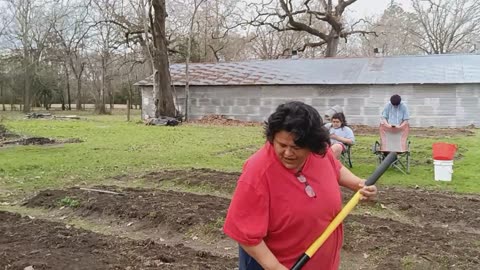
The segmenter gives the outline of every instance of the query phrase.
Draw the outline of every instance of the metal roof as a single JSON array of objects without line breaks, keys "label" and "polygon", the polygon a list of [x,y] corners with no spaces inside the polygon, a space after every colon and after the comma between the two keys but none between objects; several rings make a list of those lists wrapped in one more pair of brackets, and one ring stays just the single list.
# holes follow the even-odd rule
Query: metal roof
[{"label": "metal roof", "polygon": [[[326,84],[331,85],[344,84],[441,84],[480,83],[480,54],[470,54],[468,55],[438,55],[416,56],[377,57],[367,58],[335,58],[263,60],[236,62],[206,63],[193,63],[189,65],[190,75],[190,85],[309,85]],[[173,85],[185,85],[185,64],[174,64],[170,66]],[[153,85],[152,75],[146,79],[136,83],[136,85]]]}]

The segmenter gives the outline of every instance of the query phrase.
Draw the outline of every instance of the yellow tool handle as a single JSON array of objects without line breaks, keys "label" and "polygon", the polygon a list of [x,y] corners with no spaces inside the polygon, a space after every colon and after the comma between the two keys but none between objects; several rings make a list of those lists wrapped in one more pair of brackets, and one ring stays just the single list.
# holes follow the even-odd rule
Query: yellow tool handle
[{"label": "yellow tool handle", "polygon": [[305,253],[310,257],[312,257],[328,238],[343,221],[358,203],[360,199],[361,195],[359,191],[357,191],[347,204],[343,208],[332,221],[321,235],[321,236],[316,239],[314,243],[312,243]]}]

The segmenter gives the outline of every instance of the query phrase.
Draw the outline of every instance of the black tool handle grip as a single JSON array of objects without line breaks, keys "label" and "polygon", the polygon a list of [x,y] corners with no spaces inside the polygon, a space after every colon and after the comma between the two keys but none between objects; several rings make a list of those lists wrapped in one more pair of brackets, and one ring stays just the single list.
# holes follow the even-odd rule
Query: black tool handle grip
[{"label": "black tool handle grip", "polygon": [[376,182],[381,176],[397,158],[397,153],[395,152],[390,152],[376,169],[367,179],[365,183],[366,186],[374,185]]},{"label": "black tool handle grip", "polygon": [[298,270],[302,269],[303,266],[307,263],[310,258],[307,254],[303,254],[290,269],[291,270]]}]

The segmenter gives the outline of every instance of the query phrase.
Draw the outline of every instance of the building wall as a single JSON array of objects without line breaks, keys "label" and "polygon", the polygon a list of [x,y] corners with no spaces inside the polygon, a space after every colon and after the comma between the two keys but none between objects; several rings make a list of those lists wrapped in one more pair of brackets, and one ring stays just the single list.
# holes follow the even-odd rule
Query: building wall
[{"label": "building wall", "polygon": [[[291,100],[303,101],[315,107],[321,114],[333,105],[341,105],[344,109],[348,123],[353,124],[378,125],[384,105],[388,102],[391,95],[398,94],[402,96],[402,100],[408,105],[410,113],[410,122],[412,126],[459,127],[470,125],[480,126],[480,84],[466,84],[462,85],[316,85],[294,86],[191,86],[191,105],[190,114],[193,119],[210,114],[221,114],[234,119],[258,121],[264,121],[275,109],[278,105]],[[142,90],[143,104],[142,116],[153,111],[152,92],[150,87]],[[184,104],[184,87],[175,87],[177,98],[177,104]],[[183,111],[183,106],[179,106],[179,110]]]},{"label": "building wall", "polygon": [[154,117],[155,115],[155,110],[153,98],[153,87],[149,86],[143,86],[139,89],[141,89],[142,103],[142,112],[141,110],[142,115],[141,116],[142,120],[147,118],[150,117]]}]

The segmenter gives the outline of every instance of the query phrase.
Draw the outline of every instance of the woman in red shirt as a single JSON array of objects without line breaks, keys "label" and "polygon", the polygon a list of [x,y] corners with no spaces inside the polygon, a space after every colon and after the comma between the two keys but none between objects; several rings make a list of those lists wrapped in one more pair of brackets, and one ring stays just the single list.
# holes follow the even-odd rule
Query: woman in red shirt
[{"label": "woman in red shirt", "polygon": [[[322,120],[315,108],[301,102],[289,102],[279,106],[266,122],[265,131],[267,141],[263,147],[248,159],[245,163],[229,208],[224,226],[224,233],[239,243],[239,270],[254,270],[261,269],[282,270],[289,269],[295,262],[324,230],[342,208],[340,186],[344,186],[354,191],[361,189],[363,199],[373,197],[377,191],[375,186],[364,187],[364,180],[354,175],[335,158],[329,148],[330,140],[328,131],[323,128]],[[340,225],[303,268],[305,270],[332,270],[339,268],[339,256],[343,238],[343,229]]]}]

